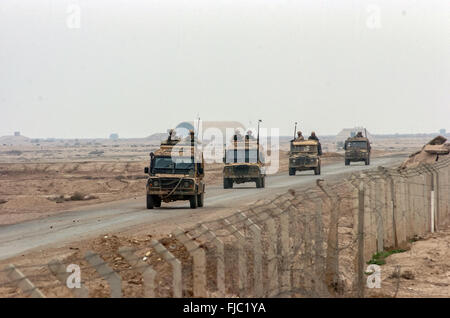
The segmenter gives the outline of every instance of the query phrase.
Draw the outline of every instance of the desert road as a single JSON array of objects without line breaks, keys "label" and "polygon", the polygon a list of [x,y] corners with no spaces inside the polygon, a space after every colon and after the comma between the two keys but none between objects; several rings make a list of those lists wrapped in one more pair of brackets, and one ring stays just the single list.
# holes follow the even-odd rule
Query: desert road
[{"label": "desert road", "polygon": [[183,201],[167,204],[163,203],[162,207],[151,210],[146,210],[144,196],[136,198],[94,205],[64,212],[48,217],[11,225],[0,226],[0,259],[6,259],[32,249],[58,245],[120,230],[128,229],[134,226],[149,224],[162,221],[169,223],[177,218],[191,214],[207,215],[213,211],[229,208],[237,208],[262,198],[282,193],[291,187],[314,184],[316,179],[330,180],[345,177],[348,173],[369,169],[373,169],[379,166],[390,166],[401,163],[405,156],[396,155],[378,158],[373,158],[370,166],[366,166],[362,163],[353,163],[349,166],[344,166],[343,161],[323,166],[321,176],[315,176],[312,171],[298,172],[296,176],[288,176],[286,172],[266,177],[266,188],[257,190],[252,183],[238,185],[231,189],[224,189],[220,186],[207,186],[206,190],[204,208],[190,209],[188,201]]}]

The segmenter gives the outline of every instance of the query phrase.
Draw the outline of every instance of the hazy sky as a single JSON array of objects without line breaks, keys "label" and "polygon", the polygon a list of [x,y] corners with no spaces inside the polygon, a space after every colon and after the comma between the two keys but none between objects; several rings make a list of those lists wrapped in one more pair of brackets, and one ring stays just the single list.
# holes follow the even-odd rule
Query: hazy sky
[{"label": "hazy sky", "polygon": [[15,129],[30,137],[106,137],[115,131],[122,137],[144,137],[156,132],[164,132],[181,121],[192,120],[199,114],[203,120],[236,120],[246,124],[262,119],[265,127],[279,127],[282,134],[292,134],[294,121],[299,121],[303,131],[315,130],[320,135],[338,133],[341,128],[364,125],[373,133],[396,133],[436,132],[440,128],[450,129],[450,1],[391,1],[356,1],[204,0],[0,0],[0,135],[10,135]]}]

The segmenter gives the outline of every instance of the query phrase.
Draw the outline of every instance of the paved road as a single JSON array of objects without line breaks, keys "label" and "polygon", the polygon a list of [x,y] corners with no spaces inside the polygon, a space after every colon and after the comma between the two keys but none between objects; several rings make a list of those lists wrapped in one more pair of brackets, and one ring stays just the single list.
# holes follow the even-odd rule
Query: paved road
[{"label": "paved road", "polygon": [[290,187],[313,184],[317,178],[328,179],[340,178],[349,173],[374,168],[378,166],[388,166],[397,164],[405,158],[397,156],[372,159],[371,166],[366,166],[362,163],[356,163],[346,167],[341,163],[337,163],[323,166],[321,176],[314,176],[312,171],[298,172],[296,176],[289,176],[285,173],[267,177],[265,189],[256,189],[253,184],[242,184],[226,190],[218,186],[207,187],[207,192],[205,198],[205,207],[201,209],[191,210],[187,201],[165,204],[160,208],[152,210],[145,209],[145,201],[143,197],[95,205],[65,212],[57,215],[12,225],[0,226],[0,259],[5,259],[35,248],[75,241],[103,233],[126,229],[136,225],[149,224],[156,222],[175,218],[196,212],[207,213],[222,208],[239,207],[245,203],[284,192]]}]

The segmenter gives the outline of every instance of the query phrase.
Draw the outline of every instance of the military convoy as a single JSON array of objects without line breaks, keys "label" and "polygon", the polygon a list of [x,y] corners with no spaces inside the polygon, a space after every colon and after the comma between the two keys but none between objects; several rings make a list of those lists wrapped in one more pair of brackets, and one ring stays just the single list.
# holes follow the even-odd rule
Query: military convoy
[{"label": "military convoy", "polygon": [[346,166],[350,165],[350,162],[355,162],[364,161],[366,166],[370,164],[370,160],[371,148],[370,143],[367,137],[362,136],[359,132],[356,136],[350,137],[346,140],[344,144],[345,156],[345,164]]},{"label": "military convoy", "polygon": [[224,161],[223,178],[223,188],[226,189],[232,188],[234,183],[239,184],[247,182],[256,182],[256,188],[265,188],[265,177],[264,158],[259,143],[253,139],[248,138],[248,134],[243,141],[235,139],[230,146],[225,149],[223,161]]},{"label": "military convoy", "polygon": [[[145,173],[149,175],[146,187],[147,198],[146,205],[148,209],[161,206],[161,202],[170,202],[180,200],[189,200],[191,208],[203,207],[205,190],[204,175],[204,164],[203,153],[197,149],[198,142],[194,135],[194,131],[190,131],[189,136],[183,139],[174,137],[174,131],[170,130],[168,139],[162,142],[159,149],[154,153],[150,154],[151,158],[149,167],[145,167]],[[239,184],[247,182],[255,182],[257,188],[264,188],[266,175],[263,152],[259,142],[259,120],[258,125],[258,135],[257,140],[248,133],[245,137],[235,134],[231,143],[224,151],[223,188],[228,189],[232,188],[234,184]],[[299,131],[298,137],[290,141],[289,161],[288,170],[291,177],[298,171],[313,170],[315,175],[321,175],[321,158],[322,152],[320,143],[314,132],[306,141]],[[364,161],[366,165],[370,165],[370,158],[371,148],[369,140],[359,132],[356,136],[349,137],[344,143],[345,157],[345,165],[358,161]]]},{"label": "military convoy", "polygon": [[196,142],[192,133],[184,140],[172,138],[172,132],[166,141],[162,142],[160,148],[156,152],[151,154],[150,166],[145,168],[145,173],[150,175],[147,181],[146,190],[147,196],[146,203],[147,209],[152,209],[155,207],[160,207],[162,202],[168,202],[180,200],[189,200],[191,208],[203,207],[205,190],[204,175],[204,166],[203,153],[196,151]]},{"label": "military convoy", "polygon": [[313,170],[315,175],[321,175],[321,157],[320,159],[321,152],[320,145],[319,141],[315,140],[292,140],[290,145],[289,158],[289,164],[288,168],[290,177],[291,176],[295,175],[296,171]]}]

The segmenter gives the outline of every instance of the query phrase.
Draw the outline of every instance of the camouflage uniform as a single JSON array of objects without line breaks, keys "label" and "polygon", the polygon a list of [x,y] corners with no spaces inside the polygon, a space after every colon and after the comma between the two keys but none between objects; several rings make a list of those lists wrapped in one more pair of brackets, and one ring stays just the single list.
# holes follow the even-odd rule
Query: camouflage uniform
[{"label": "camouflage uniform", "polygon": [[319,141],[319,139],[313,131],[308,139],[309,140],[316,140],[318,143],[318,155],[322,155],[322,150],[321,145]]},{"label": "camouflage uniform", "polygon": [[303,141],[305,140],[302,134],[303,133],[299,131],[298,133],[297,131],[297,139],[296,137],[295,141]]}]

